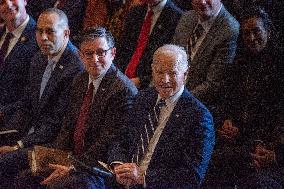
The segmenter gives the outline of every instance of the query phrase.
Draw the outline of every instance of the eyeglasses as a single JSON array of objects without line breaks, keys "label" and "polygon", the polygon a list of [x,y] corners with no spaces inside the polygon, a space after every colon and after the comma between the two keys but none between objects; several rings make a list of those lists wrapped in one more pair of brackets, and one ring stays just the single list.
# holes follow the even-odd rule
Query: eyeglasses
[{"label": "eyeglasses", "polygon": [[106,50],[102,49],[98,49],[95,51],[91,50],[81,51],[85,58],[90,59],[92,59],[94,56],[95,53],[97,57],[100,58],[104,58],[106,55],[107,51],[108,51],[113,48],[111,46],[110,48]]}]

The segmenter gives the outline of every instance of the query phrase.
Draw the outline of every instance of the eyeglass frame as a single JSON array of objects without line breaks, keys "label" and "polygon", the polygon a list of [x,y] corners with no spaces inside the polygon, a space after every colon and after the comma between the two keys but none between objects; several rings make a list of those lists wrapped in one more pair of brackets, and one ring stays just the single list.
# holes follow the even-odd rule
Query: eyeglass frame
[{"label": "eyeglass frame", "polygon": [[[95,53],[98,58],[103,58],[105,57],[107,52],[113,48],[114,47],[110,47],[110,48],[105,50],[103,49],[98,49],[95,51],[89,51],[88,52],[92,53],[90,55],[86,55],[86,53],[87,51],[83,52],[83,51],[80,50],[80,51],[85,58],[88,59],[92,59],[94,56]],[[99,55],[97,51],[99,50],[103,51],[101,53],[103,54]]]}]

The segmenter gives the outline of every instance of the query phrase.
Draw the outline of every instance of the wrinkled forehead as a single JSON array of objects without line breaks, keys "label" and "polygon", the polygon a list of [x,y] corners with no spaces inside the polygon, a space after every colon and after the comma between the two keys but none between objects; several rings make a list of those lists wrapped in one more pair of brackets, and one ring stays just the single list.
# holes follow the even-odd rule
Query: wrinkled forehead
[{"label": "wrinkled forehead", "polygon": [[60,16],[55,13],[44,13],[46,14],[41,14],[38,19],[37,26],[37,28],[43,28],[47,27],[50,28],[54,28],[56,29],[61,23],[62,25],[62,22],[59,17]]}]

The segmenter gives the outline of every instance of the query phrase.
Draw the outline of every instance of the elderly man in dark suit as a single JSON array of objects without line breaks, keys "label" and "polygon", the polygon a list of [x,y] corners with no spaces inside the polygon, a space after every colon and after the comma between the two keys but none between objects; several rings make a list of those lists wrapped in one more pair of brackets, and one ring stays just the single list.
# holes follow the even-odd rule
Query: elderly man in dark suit
[{"label": "elderly man in dark suit", "polygon": [[[50,146],[72,152],[75,158],[89,166],[96,165],[98,160],[106,162],[108,158],[107,153],[109,147],[117,136],[124,123],[124,115],[130,113],[134,97],[137,93],[137,89],[131,81],[114,66],[112,62],[114,58],[116,51],[112,34],[104,28],[90,28],[83,32],[80,41],[80,55],[86,67],[86,71],[76,77],[73,82],[71,92],[68,113],[63,124],[63,127],[56,141]],[[78,172],[82,166],[75,164],[73,165],[77,171],[70,174],[72,168],[60,165],[51,165],[55,170],[44,180],[36,178],[30,179],[29,172],[23,177],[18,179],[18,183],[19,187],[30,185],[29,180],[34,180],[33,186],[40,188],[39,181],[43,184],[47,184],[49,188],[87,188],[88,183],[84,183],[85,180],[97,179],[83,172]],[[87,114],[84,121],[82,118],[82,111],[90,90],[92,91],[91,99],[88,103]],[[83,135],[80,135],[80,126],[83,121]]]},{"label": "elderly man in dark suit", "polygon": [[237,45],[237,40],[239,32],[239,24],[236,20],[225,8],[221,2],[221,0],[191,0],[193,10],[186,12],[179,21],[173,40],[174,43],[187,48],[191,63],[187,85],[194,95],[206,105],[213,114],[216,126],[220,124],[221,114],[224,95],[225,82],[228,75],[228,68],[233,62],[235,56]]},{"label": "elderly man in dark suit", "polygon": [[25,8],[26,4],[26,0],[11,1],[9,0],[2,0],[0,4],[0,16],[3,20],[3,29],[0,28],[0,92],[0,110],[5,106],[10,103],[16,102],[22,97],[24,93],[24,89],[28,82],[28,76],[31,59],[35,53],[38,49],[35,38],[35,26],[36,24],[32,17],[27,14]]},{"label": "elderly man in dark suit", "polygon": [[171,0],[142,0],[146,4],[136,6],[131,9],[126,19],[123,32],[118,45],[118,53],[116,60],[118,66],[135,84],[140,89],[146,88],[149,86],[151,79],[151,63],[152,57],[156,49],[166,43],[170,42],[175,31],[176,26],[181,16],[182,12]]},{"label": "elderly man in dark suit", "polygon": [[27,152],[29,148],[36,144],[42,144],[50,142],[56,137],[62,124],[62,119],[64,115],[68,100],[70,86],[75,75],[82,70],[82,64],[80,60],[76,49],[69,41],[69,35],[68,20],[64,12],[57,9],[48,9],[41,14],[38,21],[36,34],[36,38],[41,51],[34,56],[31,63],[29,84],[22,100],[14,104],[4,108],[4,116],[6,111],[10,111],[14,112],[13,116],[9,122],[5,126],[6,129],[17,129],[20,136],[20,140],[14,142],[14,146],[5,145],[0,147],[0,174],[1,184],[7,183],[8,179],[13,179],[14,175],[21,169],[27,168],[28,164],[27,159]]},{"label": "elderly man in dark suit", "polygon": [[[212,116],[205,106],[200,102],[188,91],[184,85],[187,77],[188,62],[186,52],[181,47],[173,45],[164,45],[156,50],[153,59],[153,80],[155,89],[150,88],[139,93],[134,104],[133,112],[127,122],[128,126],[110,152],[110,160],[117,182],[126,186],[133,186],[138,188],[143,186],[147,188],[170,188],[174,189],[179,188],[199,188],[203,180],[211,155],[215,141]],[[129,144],[132,144],[129,150]]]}]

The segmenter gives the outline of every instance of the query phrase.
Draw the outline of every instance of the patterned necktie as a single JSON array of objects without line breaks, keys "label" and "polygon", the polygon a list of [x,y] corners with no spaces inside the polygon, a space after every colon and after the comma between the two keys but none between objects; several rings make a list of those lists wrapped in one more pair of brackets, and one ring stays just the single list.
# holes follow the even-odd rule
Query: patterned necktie
[{"label": "patterned necktie", "polygon": [[86,126],[85,125],[88,118],[90,106],[92,102],[94,90],[94,86],[92,81],[89,85],[88,91],[87,92],[84,98],[84,100],[81,107],[79,117],[78,117],[74,132],[74,153],[76,154],[80,154],[83,152],[84,146],[84,139],[86,130]]},{"label": "patterned necktie", "polygon": [[51,60],[52,61],[48,61],[48,63],[46,67],[45,71],[42,77],[41,87],[40,90],[40,99],[42,95],[49,80],[51,76],[53,69],[54,64],[56,64],[56,62]]},{"label": "patterned necktie", "polygon": [[154,14],[152,9],[151,8],[148,12],[146,17],[143,23],[140,34],[138,39],[136,48],[134,53],[126,69],[125,73],[130,79],[133,78],[137,77],[136,70],[143,53],[146,46],[148,42],[152,21],[153,16]]},{"label": "patterned necktie", "polygon": [[9,32],[10,33],[7,33],[5,38],[2,44],[0,51],[0,66],[1,68],[4,64],[5,57],[7,53],[10,42],[10,41],[13,37],[13,34]]},{"label": "patterned necktie", "polygon": [[194,31],[188,42],[188,52],[191,56],[192,57],[193,48],[194,50],[196,47],[197,42],[199,38],[203,35],[204,31],[204,30],[201,24],[199,24],[201,23],[197,24],[197,26],[196,26]]},{"label": "patterned necktie", "polygon": [[147,122],[144,126],[144,132],[140,134],[140,144],[138,144],[138,148],[136,156],[136,162],[137,164],[142,156],[146,153],[148,145],[150,142],[151,138],[152,138],[155,131],[158,126],[158,125],[160,118],[161,109],[164,107],[166,107],[166,103],[165,100],[162,99],[161,98],[153,108],[148,114],[148,124]]}]

